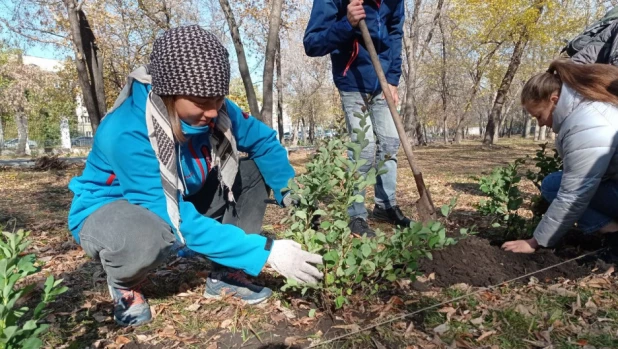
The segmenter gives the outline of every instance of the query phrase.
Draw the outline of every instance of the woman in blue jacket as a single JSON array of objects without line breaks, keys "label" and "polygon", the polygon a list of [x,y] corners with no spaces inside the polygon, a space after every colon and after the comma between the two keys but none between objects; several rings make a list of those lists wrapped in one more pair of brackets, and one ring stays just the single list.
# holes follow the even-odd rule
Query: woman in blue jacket
[{"label": "woman in blue jacket", "polygon": [[[179,245],[212,259],[214,267],[207,280],[204,297],[217,297],[229,292],[251,304],[260,302],[270,296],[272,290],[250,283],[245,274],[257,276],[266,263],[282,275],[300,282],[315,283],[322,275],[312,264],[322,263],[321,256],[303,251],[300,245],[290,240],[272,240],[258,234],[260,230],[270,189],[281,206],[291,201],[282,191],[294,174],[285,150],[278,142],[274,131],[241,110],[225,96],[229,93],[230,68],[227,50],[214,35],[195,25],[170,29],[155,41],[148,66],[141,67],[132,73],[114,106],[100,124],[82,176],[73,179],[69,186],[74,195],[69,217],[69,226],[76,240],[90,256],[102,263],[114,303],[114,318],[119,325],[139,325],[151,320],[150,309],[139,287],[149,272],[162,262]],[[249,159],[239,159],[238,151],[249,153]]]}]

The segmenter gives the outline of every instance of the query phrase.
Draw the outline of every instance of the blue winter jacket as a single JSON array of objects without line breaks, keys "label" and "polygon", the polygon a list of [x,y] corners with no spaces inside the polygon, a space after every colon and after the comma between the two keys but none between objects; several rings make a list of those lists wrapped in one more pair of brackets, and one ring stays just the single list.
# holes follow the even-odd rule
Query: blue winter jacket
[{"label": "blue winter jacket", "polygon": [[[347,12],[348,0],[314,0],[310,19],[305,32],[304,41],[305,52],[308,56],[315,57],[331,54],[332,70],[334,82],[338,89],[348,92],[354,92],[375,93],[381,90],[378,79],[365,46],[359,29],[352,27],[347,18]],[[365,20],[384,71],[389,84],[398,86],[401,74],[402,59],[401,54],[402,48],[403,26],[405,18],[404,0],[365,0],[363,6],[366,13]]]},{"label": "blue winter jacket", "polygon": [[[151,86],[134,81],[132,88],[132,95],[116,110],[105,117],[97,130],[92,150],[89,155],[82,175],[71,180],[69,187],[75,194],[68,218],[70,230],[78,243],[80,230],[88,216],[104,205],[121,199],[146,208],[159,216],[173,228],[166,207],[157,158],[148,138],[145,114],[146,99]],[[193,127],[183,123],[183,131],[189,140],[179,145],[178,158],[179,174],[183,173],[186,189],[184,195],[179,195],[180,228],[189,249],[205,255],[215,262],[244,271],[251,275],[257,276],[265,264],[270,252],[265,250],[266,238],[257,234],[247,234],[241,229],[232,225],[222,224],[199,213],[192,203],[183,200],[183,196],[189,196],[198,192],[204,184],[211,168],[208,127]],[[276,132],[258,120],[242,112],[236,104],[226,99],[227,108],[239,151],[246,152],[255,162],[266,182],[273,189],[276,200],[281,203],[281,189],[287,187],[288,182],[295,174],[287,158],[287,154],[276,138]]]}]

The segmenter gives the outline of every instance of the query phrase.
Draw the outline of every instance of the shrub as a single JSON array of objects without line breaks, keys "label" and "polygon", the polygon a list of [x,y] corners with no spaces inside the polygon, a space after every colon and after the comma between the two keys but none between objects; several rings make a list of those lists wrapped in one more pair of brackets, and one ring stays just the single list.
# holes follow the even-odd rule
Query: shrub
[{"label": "shrub", "polygon": [[55,300],[57,296],[65,292],[68,288],[59,286],[62,280],[55,280],[53,276],[49,276],[45,283],[42,298],[32,312],[27,306],[18,306],[19,301],[34,288],[35,284],[16,286],[28,276],[34,274],[40,270],[35,264],[36,258],[34,254],[23,255],[29,243],[26,239],[29,233],[20,230],[16,233],[3,232],[4,238],[0,243],[0,286],[2,290],[0,297],[0,349],[11,348],[40,348],[43,344],[39,337],[49,326],[45,324],[40,324],[39,320],[46,316],[45,307]]},{"label": "shrub", "polygon": [[[321,254],[324,258],[324,265],[320,266],[325,278],[319,285],[305,286],[301,288],[303,295],[310,289],[316,290],[324,309],[340,308],[349,301],[349,296],[356,294],[373,294],[390,281],[403,277],[415,278],[417,270],[417,263],[420,258],[426,257],[431,258],[431,250],[454,244],[456,239],[447,237],[446,229],[441,222],[415,223],[402,229],[395,229],[393,235],[389,237],[377,229],[375,238],[354,237],[348,227],[348,207],[355,202],[364,202],[363,196],[359,194],[367,187],[376,183],[376,175],[382,174],[382,170],[370,169],[366,176],[361,176],[357,170],[367,162],[359,158],[361,151],[369,142],[364,138],[368,129],[365,115],[356,115],[361,118],[360,128],[354,130],[360,144],[343,141],[342,137],[330,139],[321,146],[314,157],[306,166],[307,172],[290,182],[289,186],[299,203],[297,207],[291,208],[291,214],[287,221],[291,225],[284,235],[304,245],[308,251]],[[452,199],[450,203],[442,208],[443,214],[448,215],[457,201]],[[283,289],[298,288],[297,283],[289,279]],[[317,215],[322,220],[318,227],[313,224]],[[346,154],[348,150],[352,152],[352,160],[348,159]],[[376,168],[381,168],[382,162]],[[468,229],[461,232],[468,233]]]}]

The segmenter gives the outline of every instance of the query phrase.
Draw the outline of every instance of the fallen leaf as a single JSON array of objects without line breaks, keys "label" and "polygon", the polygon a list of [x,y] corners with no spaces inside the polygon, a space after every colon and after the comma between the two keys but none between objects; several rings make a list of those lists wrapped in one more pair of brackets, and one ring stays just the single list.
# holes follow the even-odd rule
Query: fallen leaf
[{"label": "fallen leaf", "polygon": [[545,348],[547,346],[546,343],[539,341],[533,341],[525,339],[522,339],[523,341],[532,345],[539,348]]},{"label": "fallen leaf", "polygon": [[288,347],[290,347],[296,345],[298,342],[303,340],[303,338],[294,336],[289,336],[291,337],[286,337],[284,340],[284,345]]},{"label": "fallen leaf", "polygon": [[217,342],[213,342],[209,344],[206,348],[207,349],[218,349],[218,344]]},{"label": "fallen leaf", "polygon": [[136,335],[137,340],[140,342],[146,342],[152,339],[154,337],[150,337],[145,335],[138,335],[140,334]]},{"label": "fallen leaf", "polygon": [[447,323],[434,327],[433,332],[439,335],[443,335],[445,333],[449,331],[450,327]]},{"label": "fallen leaf", "polygon": [[100,340],[96,340],[93,344],[93,346],[95,349],[99,349],[104,347],[107,341],[108,340],[102,339],[98,339]]},{"label": "fallen leaf", "polygon": [[475,318],[470,320],[470,323],[477,326],[482,324],[484,321],[484,316],[479,316],[481,317]]},{"label": "fallen leaf", "polygon": [[497,333],[495,332],[497,331],[486,331],[488,332],[483,332],[477,339],[478,343],[479,342]]},{"label": "fallen leaf", "polygon": [[560,296],[569,297],[574,297],[578,294],[576,292],[570,291],[562,287],[559,287],[562,285],[553,285],[548,288],[548,289],[553,292]]},{"label": "fallen leaf", "polygon": [[596,288],[606,288],[611,285],[610,281],[608,279],[602,278],[594,278],[584,283],[584,285],[589,287]]},{"label": "fallen leaf", "polygon": [[227,319],[222,322],[221,323],[219,327],[222,328],[227,328],[231,327],[231,325],[233,322],[233,320],[231,319]]},{"label": "fallen leaf", "polygon": [[530,306],[527,306],[523,304],[519,304],[515,307],[515,311],[525,316],[531,316],[536,314],[538,312]]},{"label": "fallen leaf", "polygon": [[271,320],[276,324],[277,324],[282,321],[286,319],[286,316],[282,313],[278,313],[276,314],[270,314]]},{"label": "fallen leaf", "polygon": [[332,326],[333,328],[344,329],[354,331],[358,331],[360,330],[360,326],[357,324],[351,324],[347,325],[338,325]]},{"label": "fallen leaf", "polygon": [[376,339],[374,338],[376,337],[371,337],[371,338],[373,341],[377,349],[388,349]]},{"label": "fallen leaf", "polygon": [[446,315],[447,322],[450,322],[452,315],[454,315],[457,311],[455,308],[451,307],[445,307],[443,308],[438,310],[439,313],[445,313]]},{"label": "fallen leaf", "polygon": [[102,323],[106,321],[109,317],[101,313],[97,313],[93,314],[93,317],[97,322]]},{"label": "fallen leaf", "polygon": [[186,307],[185,310],[189,311],[190,312],[194,312],[198,310],[201,306],[199,302],[199,301]]},{"label": "fallen leaf", "polygon": [[404,335],[406,338],[410,336],[411,335],[415,327],[413,322],[411,321],[409,325],[406,330]]},{"label": "fallen leaf", "polygon": [[471,286],[465,283],[459,283],[452,286],[453,289],[459,290],[466,293],[470,290]]},{"label": "fallen leaf", "polygon": [[167,326],[159,332],[159,336],[164,337],[171,338],[175,337],[176,333],[176,331],[174,327],[169,325]]},{"label": "fallen leaf", "polygon": [[290,309],[282,306],[281,306],[277,308],[280,312],[284,314],[286,318],[291,319],[297,318],[293,310]]},{"label": "fallen leaf", "polygon": [[124,345],[130,343],[131,341],[130,339],[124,336],[120,335],[115,339],[115,343],[120,345]]},{"label": "fallen leaf", "polygon": [[597,306],[591,298],[586,302],[585,307],[588,309],[595,309],[599,308]]}]

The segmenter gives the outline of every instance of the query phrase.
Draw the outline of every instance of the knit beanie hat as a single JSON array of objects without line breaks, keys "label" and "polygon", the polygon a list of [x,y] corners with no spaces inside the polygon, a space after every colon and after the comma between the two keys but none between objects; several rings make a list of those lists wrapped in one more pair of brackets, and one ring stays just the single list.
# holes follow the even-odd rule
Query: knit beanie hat
[{"label": "knit beanie hat", "polygon": [[158,95],[186,95],[200,97],[217,97],[229,95],[230,69],[229,57],[226,49],[214,34],[203,29],[197,25],[191,25],[174,28],[167,31],[155,40],[150,58],[149,70],[152,77],[152,92]]}]

